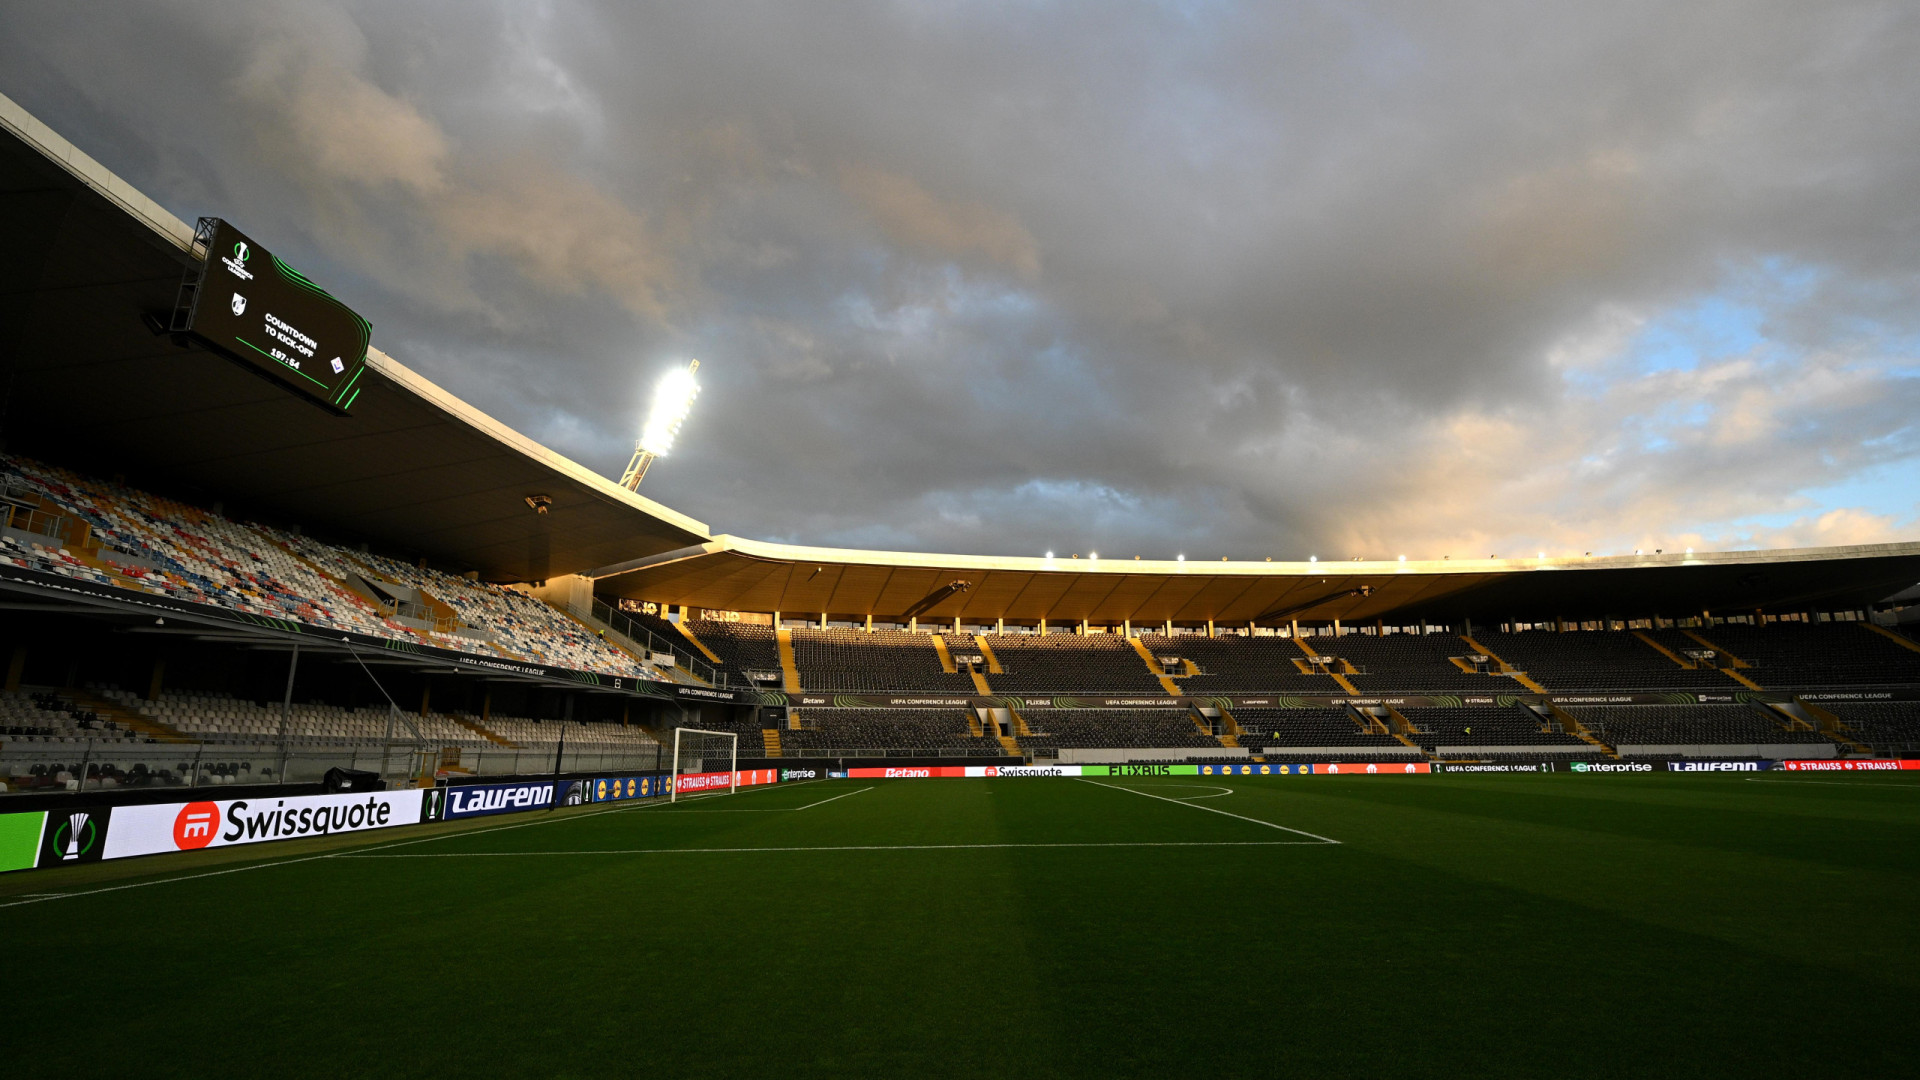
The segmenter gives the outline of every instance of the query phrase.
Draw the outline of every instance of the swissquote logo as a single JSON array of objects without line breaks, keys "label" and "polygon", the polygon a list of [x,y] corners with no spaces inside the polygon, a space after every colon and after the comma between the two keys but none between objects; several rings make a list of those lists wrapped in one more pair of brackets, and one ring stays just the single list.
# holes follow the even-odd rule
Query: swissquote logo
[{"label": "swissquote logo", "polygon": [[195,850],[207,847],[214,839],[219,816],[219,805],[213,801],[186,803],[176,815],[173,827],[173,841],[178,850]]}]

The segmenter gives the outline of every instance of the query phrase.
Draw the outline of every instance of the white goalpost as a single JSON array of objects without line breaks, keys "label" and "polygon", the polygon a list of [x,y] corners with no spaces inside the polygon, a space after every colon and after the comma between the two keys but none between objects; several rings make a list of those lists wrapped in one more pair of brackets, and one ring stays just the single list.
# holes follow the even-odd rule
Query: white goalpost
[{"label": "white goalpost", "polygon": [[723,786],[729,795],[737,790],[739,776],[738,765],[738,733],[676,727],[674,734],[673,757],[669,784],[670,802],[676,802],[683,789],[682,777],[690,778],[686,783],[689,794],[701,791],[719,791]]}]

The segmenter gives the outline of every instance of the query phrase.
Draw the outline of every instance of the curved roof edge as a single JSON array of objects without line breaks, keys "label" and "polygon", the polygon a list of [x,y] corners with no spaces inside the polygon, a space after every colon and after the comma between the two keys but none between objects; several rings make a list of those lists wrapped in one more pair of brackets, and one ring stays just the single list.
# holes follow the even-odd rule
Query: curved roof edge
[{"label": "curved roof edge", "polygon": [[[380,374],[452,420],[551,471],[590,489],[594,494],[656,518],[679,529],[704,537],[711,534],[706,524],[631,491],[604,476],[539,443],[470,404],[379,349],[369,347],[368,362]],[[9,132],[149,230],[161,242],[191,257],[195,229],[86,153],[4,94],[0,94],[0,128]]]},{"label": "curved roof edge", "polygon": [[[1272,576],[1506,573],[1586,569],[1669,568],[1920,556],[1920,541],[1821,547],[1596,556],[1444,560],[1199,561],[1001,556],[880,551],[783,544],[720,534],[701,549],[686,549],[682,557],[726,551],[765,561],[865,566],[1042,573]],[[603,578],[654,564],[660,556],[583,572],[585,576]]]}]

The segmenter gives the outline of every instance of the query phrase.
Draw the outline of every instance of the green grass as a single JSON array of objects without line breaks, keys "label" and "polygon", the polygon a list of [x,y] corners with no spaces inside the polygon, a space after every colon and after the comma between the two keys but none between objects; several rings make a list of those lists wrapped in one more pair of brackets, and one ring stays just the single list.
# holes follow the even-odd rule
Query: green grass
[{"label": "green grass", "polygon": [[[1920,786],[1903,777],[1555,776],[1124,780],[844,781],[755,790],[668,807],[626,804],[0,877],[0,904],[47,893],[76,894],[0,909],[14,974],[12,1058],[79,1075],[812,1076],[1887,1076],[1906,1072],[1903,1036],[1920,1000]],[[1207,807],[1339,840],[1336,845],[1198,808]]]}]

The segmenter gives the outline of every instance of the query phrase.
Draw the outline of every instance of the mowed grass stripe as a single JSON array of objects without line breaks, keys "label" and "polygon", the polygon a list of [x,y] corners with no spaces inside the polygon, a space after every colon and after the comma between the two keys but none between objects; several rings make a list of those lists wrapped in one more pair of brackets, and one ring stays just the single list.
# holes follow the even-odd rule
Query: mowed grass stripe
[{"label": "mowed grass stripe", "polygon": [[[28,955],[110,958],[139,978],[41,979],[15,1003],[15,1023],[55,1045],[87,1045],[110,1015],[116,1045],[176,1047],[184,1013],[245,1034],[240,1053],[151,1053],[138,1059],[142,1075],[201,1075],[334,1075],[342,1058],[297,1048],[352,1046],[365,1072],[726,1076],[777,1071],[795,1077],[1402,1075],[1406,1076],[1899,1075],[1897,1039],[1863,1039],[1802,1015],[1843,1009],[1849,1031],[1901,1031],[1920,994],[1862,964],[1796,959],[1792,923],[1823,924],[1829,895],[1858,888],[1887,903],[1831,930],[1831,947],[1869,956],[1899,948],[1907,890],[1857,873],[1810,877],[1791,834],[1763,859],[1554,824],[1521,784],[1503,815],[1498,794],[1433,779],[1247,779],[1211,805],[1340,837],[1344,845],[1261,846],[1222,842],[1278,838],[1268,827],[1045,779],[894,783],[802,813],[713,815],[640,812],[574,816],[574,827],[503,829],[457,842],[485,849],[601,847],[774,846],[796,842],[1012,843],[1170,840],[1183,846],[818,852],[703,858],[313,859],[270,874],[238,874],[3,913],[0,932]],[[1686,837],[1688,811],[1648,784],[1641,811]],[[1773,922],[1729,923],[1730,908],[1764,912]],[[1592,784],[1590,778],[1544,777],[1527,783]],[[818,794],[752,795],[804,803]]]},{"label": "mowed grass stripe", "polygon": [[[1673,836],[1648,835],[1582,819],[1541,820],[1530,785],[1583,782],[1587,777],[1505,777],[1519,783],[1506,790],[1407,782],[1396,792],[1379,780],[1355,779],[1337,785],[1246,786],[1250,801],[1275,800],[1294,821],[1335,817],[1349,822],[1342,835],[1349,849],[1532,895],[1568,922],[1600,914],[1666,930],[1695,933],[1817,966],[1842,966],[1883,986],[1920,987],[1920,923],[1889,915],[1902,910],[1920,883],[1905,870],[1824,861],[1818,836],[1806,837],[1785,828],[1798,814],[1773,820],[1738,817],[1758,838],[1737,846],[1698,842],[1692,812],[1660,804],[1637,808],[1623,801],[1619,814],[1643,813],[1672,822]],[[1887,837],[1886,859],[1904,861],[1906,844],[1920,843],[1919,821]],[[1873,948],[1835,947],[1865,927],[1875,927]],[[1610,777],[1600,781],[1640,784],[1641,778]],[[1769,835],[1781,838],[1772,850],[1764,849]],[[1694,792],[1711,805],[1712,792]],[[1646,789],[1659,795],[1659,781]]]}]

